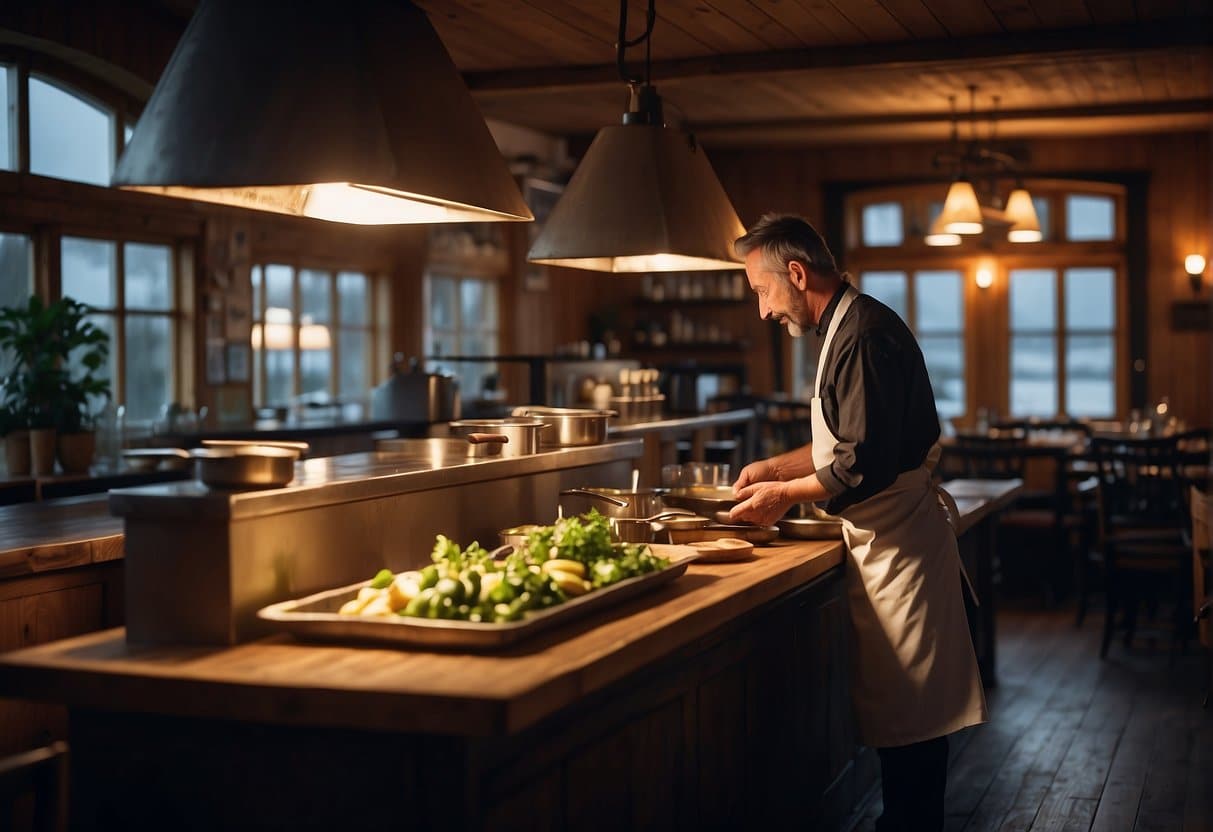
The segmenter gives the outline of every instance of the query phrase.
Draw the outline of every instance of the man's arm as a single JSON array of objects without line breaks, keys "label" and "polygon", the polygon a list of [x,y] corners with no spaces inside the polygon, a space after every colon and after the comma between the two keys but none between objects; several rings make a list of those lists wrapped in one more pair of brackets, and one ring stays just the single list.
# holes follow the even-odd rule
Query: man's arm
[{"label": "man's arm", "polygon": [[735,494],[741,489],[758,482],[771,481],[787,481],[813,474],[815,468],[812,458],[811,443],[800,447],[776,456],[754,462],[743,468],[733,487]]},{"label": "man's arm", "polygon": [[734,492],[738,499],[742,501],[730,511],[730,520],[769,525],[781,518],[793,504],[805,502],[817,502],[832,496],[814,472],[808,475],[784,481],[767,481],[754,483]]}]

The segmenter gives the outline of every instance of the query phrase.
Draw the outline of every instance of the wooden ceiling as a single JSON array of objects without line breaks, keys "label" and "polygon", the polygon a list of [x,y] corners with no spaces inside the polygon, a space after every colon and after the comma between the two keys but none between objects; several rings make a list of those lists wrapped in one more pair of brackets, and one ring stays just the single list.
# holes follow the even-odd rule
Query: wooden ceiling
[{"label": "wooden ceiling", "polygon": [[[998,135],[1011,137],[1202,129],[1213,123],[1213,0],[658,0],[652,43],[652,77],[666,104],[667,120],[687,122],[708,145],[727,146],[943,139],[950,131],[949,96],[955,95],[962,114],[968,111],[968,85],[976,85],[983,132],[995,95],[999,96]],[[627,94],[614,65],[619,9],[617,0],[415,0],[427,12],[487,117],[560,135],[581,136],[620,120]],[[629,38],[642,31],[647,0],[629,0]],[[628,50],[629,66],[638,70],[644,49]]]}]

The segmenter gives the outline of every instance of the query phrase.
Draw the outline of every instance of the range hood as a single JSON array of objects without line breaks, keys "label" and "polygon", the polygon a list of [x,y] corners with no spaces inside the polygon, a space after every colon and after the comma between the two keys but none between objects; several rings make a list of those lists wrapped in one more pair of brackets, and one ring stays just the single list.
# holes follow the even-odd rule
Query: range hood
[{"label": "range hood", "polygon": [[379,224],[481,221],[525,221],[533,219],[471,96],[424,12],[402,0],[308,0],[287,4],[238,0],[203,0],[148,102],[112,179],[115,186],[196,200],[347,223]]}]

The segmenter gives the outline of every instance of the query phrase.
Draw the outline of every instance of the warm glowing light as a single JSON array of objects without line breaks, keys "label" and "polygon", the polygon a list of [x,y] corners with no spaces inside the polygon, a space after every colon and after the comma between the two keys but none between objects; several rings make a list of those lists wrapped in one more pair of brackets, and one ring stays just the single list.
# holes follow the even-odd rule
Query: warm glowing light
[{"label": "warm glowing light", "polygon": [[1029,192],[1024,188],[1020,187],[1012,191],[1008,199],[1005,211],[1005,217],[1013,223],[1008,231],[1008,237],[1009,242],[1024,243],[1040,242],[1043,238],[1037,214]]},{"label": "warm glowing light", "polygon": [[958,245],[963,241],[959,234],[944,232],[945,216],[942,212],[932,224],[927,234],[924,238],[924,242],[929,246],[937,246],[937,247]]},{"label": "warm glowing light", "polygon": [[655,254],[591,258],[532,259],[530,262],[542,264],[617,273],[637,273],[704,270],[738,270],[742,265],[736,262],[668,253],[653,253]]},{"label": "warm glowing light", "polygon": [[1190,275],[1199,275],[1204,272],[1206,265],[1206,260],[1202,255],[1196,254],[1190,254],[1185,259],[1185,271]]},{"label": "warm glowing light", "polygon": [[331,336],[327,326],[316,324],[305,324],[300,327],[299,344],[301,350],[326,350],[331,348]]},{"label": "warm glowing light", "polygon": [[986,289],[992,286],[994,279],[993,270],[986,266],[982,266],[977,269],[975,278],[977,286],[982,289]]},{"label": "warm glowing light", "polygon": [[981,208],[972,184],[964,179],[957,179],[949,188],[941,217],[944,232],[963,235],[980,234],[983,229]]}]

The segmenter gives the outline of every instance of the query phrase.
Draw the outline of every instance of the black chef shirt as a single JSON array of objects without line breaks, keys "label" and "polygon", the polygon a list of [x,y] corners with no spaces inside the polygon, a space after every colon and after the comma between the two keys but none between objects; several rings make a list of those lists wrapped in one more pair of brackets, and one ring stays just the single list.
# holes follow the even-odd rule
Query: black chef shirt
[{"label": "black chef shirt", "polygon": [[[899,474],[919,467],[940,435],[940,428],[931,384],[920,348],[910,330],[896,313],[869,295],[858,294],[840,322],[823,370],[821,395],[824,420],[837,440],[832,466],[817,472],[819,480],[831,495],[825,510],[833,515],[872,496],[891,485]],[[847,285],[842,286],[826,308],[816,331],[823,338]]]}]

